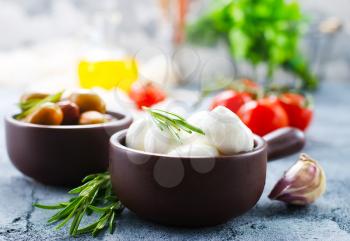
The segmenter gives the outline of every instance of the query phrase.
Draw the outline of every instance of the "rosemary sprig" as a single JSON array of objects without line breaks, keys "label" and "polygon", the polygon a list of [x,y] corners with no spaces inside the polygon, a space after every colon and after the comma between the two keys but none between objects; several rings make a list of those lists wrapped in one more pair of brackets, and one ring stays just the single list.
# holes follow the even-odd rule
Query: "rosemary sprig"
[{"label": "rosemary sprig", "polygon": [[42,99],[33,99],[19,103],[19,106],[22,112],[14,117],[17,119],[22,119],[24,118],[30,114],[39,106],[45,103],[50,102],[55,103],[61,100],[62,95],[64,91],[62,91],[55,94],[50,95]]},{"label": "rosemary sprig", "polygon": [[[71,221],[69,233],[72,236],[88,233],[90,233],[94,236],[107,227],[108,227],[110,233],[113,233],[115,224],[115,220],[118,214],[120,214],[124,207],[113,192],[109,173],[102,173],[87,176],[82,181],[84,184],[69,191],[69,194],[74,194],[75,196],[66,202],[62,202],[52,205],[33,204],[35,207],[50,210],[60,210],[47,221],[51,224],[58,223],[55,229],[59,229],[66,225],[70,221]],[[94,212],[100,214],[99,218],[94,222],[86,227],[80,228],[80,224],[83,218]]]},{"label": "rosemary sprig", "polygon": [[199,133],[197,134],[205,135],[204,131],[199,128],[194,126],[190,124],[182,117],[176,114],[162,110],[156,109],[152,109],[147,107],[143,107],[144,110],[151,116],[153,121],[158,127],[161,131],[166,131],[174,137],[177,141],[181,142],[180,132],[182,130],[190,134],[194,132]]}]

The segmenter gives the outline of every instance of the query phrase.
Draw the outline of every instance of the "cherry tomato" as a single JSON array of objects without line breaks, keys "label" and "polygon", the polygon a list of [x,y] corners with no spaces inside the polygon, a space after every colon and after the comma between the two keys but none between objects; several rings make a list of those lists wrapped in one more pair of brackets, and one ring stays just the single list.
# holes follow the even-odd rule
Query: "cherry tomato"
[{"label": "cherry tomato", "polygon": [[226,90],[222,92],[221,92],[216,96],[214,98],[212,103],[210,107],[211,110],[218,106],[224,106],[231,110],[232,112],[237,113],[238,110],[241,106],[247,102],[252,100],[252,98],[250,94],[243,92],[237,92],[233,90]]},{"label": "cherry tomato", "polygon": [[275,97],[268,97],[255,101],[251,101],[243,105],[238,111],[238,115],[245,124],[256,134],[260,136],[266,135],[272,131],[276,130],[276,129],[288,126],[288,118],[287,114],[280,104],[278,99]]},{"label": "cherry tomato", "polygon": [[279,97],[280,102],[287,114],[289,119],[289,124],[290,126],[298,128],[303,131],[307,129],[311,122],[313,115],[313,109],[308,106],[307,105],[307,101],[304,96],[294,93],[285,93],[280,96]]},{"label": "cherry tomato", "polygon": [[148,107],[150,107],[155,104],[159,102],[164,100],[166,97],[166,95],[164,91],[155,85],[151,83],[144,84],[136,83],[132,86],[129,96],[135,103],[138,108],[142,109],[143,106]]}]

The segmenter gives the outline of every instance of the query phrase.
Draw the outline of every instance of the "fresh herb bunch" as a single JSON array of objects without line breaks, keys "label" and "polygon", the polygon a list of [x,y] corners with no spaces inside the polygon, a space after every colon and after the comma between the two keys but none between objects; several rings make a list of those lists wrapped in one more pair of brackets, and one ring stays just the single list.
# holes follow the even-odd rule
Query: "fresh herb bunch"
[{"label": "fresh herb bunch", "polygon": [[302,87],[308,89],[315,89],[318,83],[317,78],[312,74],[308,62],[301,53],[299,47],[299,43],[302,37],[305,24],[305,18],[297,1],[277,0],[212,0],[208,11],[195,22],[188,27],[187,35],[190,42],[197,44],[208,45],[212,45],[222,40],[228,44],[232,58],[236,60],[245,60],[249,62],[254,66],[265,63],[268,69],[267,78],[271,80],[276,70],[281,67],[290,72],[302,80]]},{"label": "fresh herb bunch", "polygon": [[[69,191],[69,194],[77,195],[68,201],[52,205],[33,204],[35,207],[52,210],[60,210],[47,221],[51,224],[59,223],[56,227],[57,230],[65,226],[71,219],[69,234],[72,236],[88,233],[90,233],[94,236],[107,227],[112,234],[113,232],[117,215],[121,213],[124,207],[113,192],[109,173],[103,173],[99,174],[95,174],[87,176],[82,181],[84,184]],[[86,227],[80,228],[80,224],[83,218],[88,215],[90,215],[94,212],[100,214],[99,218],[94,222]]]},{"label": "fresh herb bunch", "polygon": [[48,96],[42,99],[32,99],[22,102],[19,103],[19,106],[21,110],[21,113],[15,116],[17,117],[14,118],[18,119],[22,119],[26,117],[34,111],[35,111],[36,108],[45,103],[49,102],[56,103],[61,100],[62,95],[64,91],[62,91]]},{"label": "fresh herb bunch", "polygon": [[194,132],[199,133],[197,134],[205,135],[204,131],[199,128],[194,126],[190,124],[182,117],[176,114],[162,110],[156,109],[152,109],[147,107],[143,107],[143,111],[144,110],[151,116],[153,121],[158,127],[161,131],[166,131],[170,134],[178,141],[181,143],[181,139],[180,134],[181,130],[191,134]]}]

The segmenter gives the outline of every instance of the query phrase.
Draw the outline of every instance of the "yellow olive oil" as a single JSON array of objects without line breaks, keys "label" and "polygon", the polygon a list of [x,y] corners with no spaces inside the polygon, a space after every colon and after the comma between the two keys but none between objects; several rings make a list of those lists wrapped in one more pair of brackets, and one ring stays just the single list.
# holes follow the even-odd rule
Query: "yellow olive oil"
[{"label": "yellow olive oil", "polygon": [[101,87],[108,90],[115,88],[118,88],[126,92],[129,92],[133,83],[138,79],[138,68],[136,60],[132,58],[125,58],[125,59],[94,61],[84,60],[80,61],[78,68],[78,72],[80,84],[81,87],[84,88]]}]

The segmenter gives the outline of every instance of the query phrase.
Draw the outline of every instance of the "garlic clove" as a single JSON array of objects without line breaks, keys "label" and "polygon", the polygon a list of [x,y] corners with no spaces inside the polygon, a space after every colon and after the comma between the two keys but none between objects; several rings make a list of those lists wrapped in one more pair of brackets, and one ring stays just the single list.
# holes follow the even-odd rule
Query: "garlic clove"
[{"label": "garlic clove", "polygon": [[282,201],[289,204],[298,205],[306,205],[312,203],[324,193],[326,189],[326,177],[324,171],[317,161],[305,154],[301,154],[301,155],[298,161],[284,173],[283,177],[276,184],[271,192],[268,197],[273,200],[277,200]]}]

